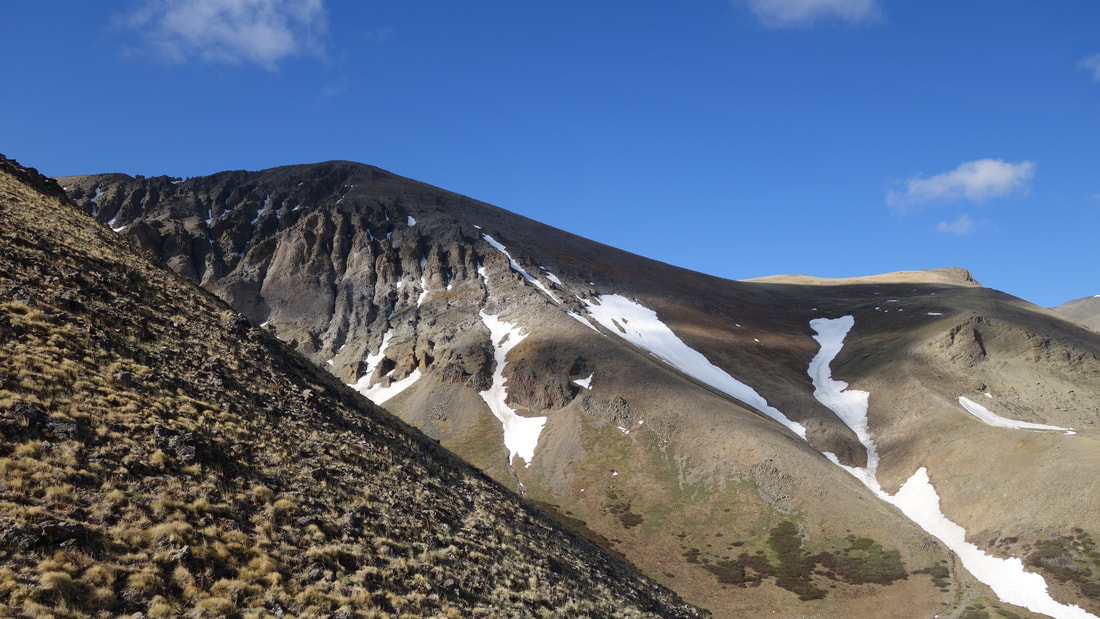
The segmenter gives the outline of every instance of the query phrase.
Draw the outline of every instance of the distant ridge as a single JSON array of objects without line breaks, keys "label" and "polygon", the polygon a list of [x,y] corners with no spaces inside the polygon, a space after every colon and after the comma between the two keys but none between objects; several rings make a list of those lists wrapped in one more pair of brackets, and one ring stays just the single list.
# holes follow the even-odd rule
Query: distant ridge
[{"label": "distant ridge", "polygon": [[747,282],[776,283],[794,283],[812,285],[842,285],[860,282],[873,283],[877,282],[890,283],[935,283],[982,286],[967,269],[959,267],[948,267],[917,271],[901,271],[876,275],[839,278],[824,278],[798,274],[768,276],[757,278],[742,280]]},{"label": "distant ridge", "polygon": [[1070,319],[1080,323],[1096,331],[1100,331],[1100,295],[1096,295],[1073,300],[1050,309]]}]

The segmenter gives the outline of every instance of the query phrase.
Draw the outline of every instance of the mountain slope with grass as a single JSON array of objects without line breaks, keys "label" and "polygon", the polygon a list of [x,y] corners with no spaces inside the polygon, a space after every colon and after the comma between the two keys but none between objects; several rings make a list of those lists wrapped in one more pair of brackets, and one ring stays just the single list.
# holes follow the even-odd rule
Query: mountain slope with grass
[{"label": "mountain slope with grass", "polygon": [[[793,275],[734,282],[666,265],[578,237],[487,204],[361,164],[338,161],[185,179],[98,175],[58,179],[74,202],[150,255],[212,292],[344,382],[662,583],[720,616],[911,616],[1078,611],[1100,612],[1100,565],[1091,537],[1100,527],[1093,497],[1100,495],[1097,413],[1100,408],[1100,336],[1024,301],[984,288],[962,269],[896,273],[841,281]],[[1019,564],[1029,588],[1003,586]]]},{"label": "mountain slope with grass", "polygon": [[150,264],[137,250],[70,204],[55,183],[0,157],[0,472],[0,615],[73,617],[141,614],[148,617],[199,616],[699,616],[697,611],[617,558],[560,525],[400,421],[370,403],[220,301],[167,270]]}]

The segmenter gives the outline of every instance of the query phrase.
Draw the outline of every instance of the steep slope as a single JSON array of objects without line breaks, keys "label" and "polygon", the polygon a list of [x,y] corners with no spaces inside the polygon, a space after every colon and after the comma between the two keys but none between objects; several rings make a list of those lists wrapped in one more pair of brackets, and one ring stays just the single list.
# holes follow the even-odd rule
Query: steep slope
[{"label": "steep slope", "polygon": [[147,261],[126,242],[70,205],[56,185],[0,156],[0,433],[0,593],[0,615],[65,616],[140,614],[147,616],[553,616],[697,616],[698,612],[621,561],[560,526],[436,444],[362,398],[207,293]]},{"label": "steep slope", "polygon": [[1096,331],[1100,331],[1100,295],[1092,296],[1074,300],[1052,308],[1051,310],[1082,324]]},{"label": "steep slope", "polygon": [[[358,164],[333,162],[181,180],[103,175],[60,179],[76,203],[185,276],[192,277],[344,380],[487,472],[543,505],[694,602],[725,616],[816,613],[830,616],[964,614],[971,604],[996,604],[995,590],[974,580],[941,536],[914,522],[896,496],[922,468],[939,494],[943,515],[966,528],[968,539],[995,556],[1020,556],[1045,574],[1059,600],[1097,610],[1095,550],[1080,537],[1098,529],[1097,424],[1100,339],[1044,310],[979,286],[963,270],[894,274],[836,282],[793,276],[746,282],[720,280],[615,250],[464,197]],[[1002,418],[1074,429],[1076,434],[989,426],[959,399],[981,400]],[[826,397],[832,375],[869,394],[865,411],[856,414]],[[844,316],[853,322],[835,343],[814,326],[826,328]],[[1051,532],[1068,539],[1055,555]],[[837,349],[819,360],[827,343]]]}]

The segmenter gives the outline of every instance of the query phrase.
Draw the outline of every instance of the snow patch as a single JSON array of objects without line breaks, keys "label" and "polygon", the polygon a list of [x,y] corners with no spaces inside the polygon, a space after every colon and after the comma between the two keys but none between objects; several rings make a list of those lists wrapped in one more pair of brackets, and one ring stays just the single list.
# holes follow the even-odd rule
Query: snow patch
[{"label": "snow patch", "polygon": [[577,379],[572,382],[586,389],[591,389],[591,382],[593,378],[594,374],[590,374],[587,378],[581,379]]},{"label": "snow patch", "polygon": [[376,386],[360,392],[366,397],[374,403],[380,405],[391,399],[413,385],[421,376],[421,370],[418,368],[403,379],[391,383],[388,387]]},{"label": "snow patch", "polygon": [[1068,431],[1072,429],[1049,425],[1018,421],[1008,419],[995,414],[979,404],[972,401],[965,397],[961,396],[958,399],[960,405],[972,415],[988,425],[995,427],[1029,430],[1045,430]]},{"label": "snow patch", "polygon": [[426,270],[426,266],[427,262],[425,257],[420,258],[420,268],[422,275],[421,274],[420,285],[421,291],[418,296],[417,303],[418,308],[421,306],[428,294]]},{"label": "snow patch", "polygon": [[[392,382],[387,388],[380,385],[372,387],[370,385],[374,372],[385,356],[385,352],[394,333],[392,327],[383,336],[382,342],[377,353],[368,355],[366,359],[367,367],[364,373],[356,383],[349,385],[376,404],[381,404],[402,392],[416,382],[422,376],[418,368],[401,380]],[[392,375],[392,369],[387,376]]]},{"label": "snow patch", "polygon": [[421,307],[429,292],[427,288],[427,284],[426,275],[422,275],[420,282],[421,291],[418,296],[416,304],[418,308]]},{"label": "snow patch", "polygon": [[393,334],[392,327],[383,334],[382,342],[377,353],[368,355],[366,359],[367,366],[363,374],[356,383],[348,385],[363,393],[367,389],[375,370],[385,356],[385,351]]},{"label": "snow patch", "polygon": [[944,314],[941,312],[927,312],[927,315],[930,316],[941,316]]},{"label": "snow patch", "polygon": [[809,324],[815,332],[814,339],[820,346],[820,350],[810,362],[808,372],[814,387],[814,397],[838,416],[855,434],[866,450],[867,464],[864,468],[841,465],[834,454],[826,453],[830,460],[846,469],[876,493],[884,495],[876,479],[876,472],[879,459],[876,447],[871,437],[867,417],[869,393],[864,391],[849,390],[847,382],[832,379],[830,365],[842,348],[844,338],[854,325],[854,317],[850,315],[835,319],[820,318],[811,320]]},{"label": "snow patch", "polygon": [[412,216],[408,216],[407,219],[407,223],[408,227],[412,227],[416,225],[416,219]]},{"label": "snow patch", "polygon": [[833,380],[829,366],[841,349],[844,337],[855,323],[852,315],[836,319],[814,319],[810,324],[817,334],[814,338],[822,347],[811,362],[809,370],[815,389],[814,396],[832,410],[853,430],[867,451],[867,467],[842,466],[834,454],[825,452],[827,458],[851,473],[881,499],[898,507],[904,515],[927,532],[939,539],[958,556],[966,569],[979,580],[988,585],[1002,601],[1055,617],[1073,619],[1097,618],[1077,606],[1061,604],[1050,597],[1045,580],[1038,574],[1026,572],[1019,558],[1000,559],[986,554],[975,545],[967,542],[965,529],[947,518],[941,510],[939,497],[931,483],[925,467],[919,468],[892,497],[883,491],[874,474],[879,459],[867,425],[867,392],[846,389],[847,383]]},{"label": "snow patch", "polygon": [[587,309],[594,319],[610,331],[678,370],[743,402],[783,425],[805,440],[807,431],[802,424],[792,421],[777,409],[773,407],[751,387],[734,378],[722,369],[714,365],[702,354],[688,346],[676,336],[674,332],[659,320],[655,312],[620,295],[596,296],[599,304],[587,301]]},{"label": "snow patch", "polygon": [[559,286],[563,286],[562,281],[554,274],[548,270],[543,267],[539,267],[544,273],[547,278],[548,279],[555,284]]},{"label": "snow patch", "polygon": [[1002,601],[1024,607],[1033,612],[1041,613],[1061,619],[1084,619],[1096,617],[1077,606],[1059,603],[1050,597],[1045,580],[1038,574],[1026,571],[1019,558],[1002,559],[988,555],[975,545],[966,541],[966,530],[950,520],[941,511],[939,497],[931,483],[926,468],[922,467],[915,472],[889,501],[923,529],[943,541],[945,545],[958,555],[964,567],[976,578],[989,586]]},{"label": "snow patch", "polygon": [[497,419],[503,424],[505,446],[509,451],[510,464],[518,454],[526,463],[526,467],[530,466],[542,427],[547,421],[547,417],[521,417],[507,403],[507,380],[504,376],[507,354],[529,334],[520,334],[521,327],[502,320],[496,315],[487,314],[482,310],[480,314],[484,323],[489,330],[494,350],[495,369],[492,384],[488,389],[479,393]]},{"label": "snow patch", "polygon": [[116,223],[121,213],[117,213],[107,224],[114,232],[118,233],[125,229],[128,226],[125,224],[120,226],[116,226]]},{"label": "snow patch", "polygon": [[483,233],[482,236],[491,246],[500,251],[508,258],[511,268],[522,275],[528,281],[534,285],[557,303],[560,303],[555,295],[539,281],[520,266],[512,257],[503,244],[502,244],[489,235]]}]

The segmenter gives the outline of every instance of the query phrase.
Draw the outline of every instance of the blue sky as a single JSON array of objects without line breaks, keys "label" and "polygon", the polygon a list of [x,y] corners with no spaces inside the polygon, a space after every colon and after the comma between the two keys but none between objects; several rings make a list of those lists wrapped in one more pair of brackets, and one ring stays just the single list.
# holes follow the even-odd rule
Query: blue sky
[{"label": "blue sky", "polygon": [[526,1],[144,0],[109,3],[58,0],[7,4],[0,30],[5,82],[0,104],[0,151],[53,176],[99,172],[183,176],[337,159],[358,160],[479,199],[592,239],[685,267],[733,279],[788,273],[834,277],[962,265],[984,284],[1047,306],[1100,292],[1100,1],[987,0],[910,2],[891,0]]}]

